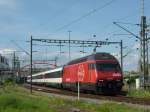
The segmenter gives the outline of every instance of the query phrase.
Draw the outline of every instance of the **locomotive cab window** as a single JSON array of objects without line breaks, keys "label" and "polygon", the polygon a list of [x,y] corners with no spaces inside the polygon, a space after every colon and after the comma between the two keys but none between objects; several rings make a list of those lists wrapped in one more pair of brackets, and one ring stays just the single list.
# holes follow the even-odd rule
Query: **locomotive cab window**
[{"label": "locomotive cab window", "polygon": [[99,71],[120,71],[121,69],[118,63],[96,63],[96,69]]}]

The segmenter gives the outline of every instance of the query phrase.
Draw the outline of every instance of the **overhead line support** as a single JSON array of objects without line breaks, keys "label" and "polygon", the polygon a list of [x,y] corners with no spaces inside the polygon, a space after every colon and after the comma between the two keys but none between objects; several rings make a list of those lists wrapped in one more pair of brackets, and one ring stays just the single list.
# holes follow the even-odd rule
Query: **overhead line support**
[{"label": "overhead line support", "polygon": [[71,41],[67,40],[63,40],[49,39],[33,39],[33,41],[37,41],[51,43],[59,43],[57,44],[62,43],[69,43],[70,41],[70,44],[84,44],[82,43],[87,44],[101,45],[105,45],[114,44],[118,44],[121,42],[115,42],[101,41],[91,41],[77,40],[69,40]]},{"label": "overhead line support", "polygon": [[[121,63],[120,61],[121,65],[121,68],[123,68],[123,60],[122,55],[123,57],[123,43],[122,39],[121,42],[117,41],[119,42],[115,41],[92,41],[78,40],[69,40],[71,39],[67,40],[63,40],[51,39],[36,39],[34,38],[33,40],[33,38],[30,40],[35,41],[43,42],[50,43],[54,43],[61,44],[59,43],[64,44],[69,44],[67,43],[74,44],[79,44],[85,46],[83,45],[87,45],[87,47],[91,45],[95,45],[95,47],[100,47],[98,46],[105,45],[116,44],[120,45],[121,55],[120,53],[121,57]],[[84,48],[83,49],[84,51]]]},{"label": "overhead line support", "polygon": [[141,24],[139,24],[141,28],[140,35],[140,37],[130,31],[124,27],[120,25],[116,22],[113,22],[114,24],[127,32],[132,35],[136,38],[140,40],[140,44],[141,48],[140,51],[141,49],[140,54],[141,54],[140,61],[140,72],[144,80],[142,81],[143,83],[144,88],[145,88],[146,84],[148,81],[149,72],[148,69],[149,64],[147,63],[149,63],[148,60],[148,41],[150,38],[147,37],[147,30],[146,32],[148,25],[146,23],[146,16],[143,16],[142,14],[141,19]]},{"label": "overhead line support", "polygon": [[113,24],[114,24],[127,32],[132,35],[136,38],[140,40],[141,40],[141,38],[130,31],[124,27],[120,25],[116,22],[113,22]]}]

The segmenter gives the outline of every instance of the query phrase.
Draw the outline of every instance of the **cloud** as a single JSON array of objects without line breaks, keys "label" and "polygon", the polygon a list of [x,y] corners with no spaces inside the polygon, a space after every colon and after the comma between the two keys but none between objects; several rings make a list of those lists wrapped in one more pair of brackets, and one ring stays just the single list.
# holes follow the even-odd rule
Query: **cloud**
[{"label": "cloud", "polygon": [[[0,49],[0,54],[7,57],[7,58],[12,58],[14,54],[14,51],[16,55],[16,56],[19,56],[20,58],[23,58],[26,57],[26,54],[24,52],[19,52],[16,49],[13,49],[13,48],[2,48]],[[16,52],[15,51],[16,51]],[[29,57],[29,56],[28,57]]]},{"label": "cloud", "polygon": [[138,66],[139,59],[139,55],[135,54],[131,53],[133,54],[131,54],[125,58],[123,62],[124,62],[124,66],[125,70],[137,70]]},{"label": "cloud", "polygon": [[15,51],[15,49],[9,48],[3,48],[5,49],[1,48],[0,50],[0,54],[5,55],[9,54]]},{"label": "cloud", "polygon": [[10,66],[12,63],[13,54],[12,54],[15,49],[9,48],[0,48],[0,55],[4,56],[8,59],[9,63]]}]

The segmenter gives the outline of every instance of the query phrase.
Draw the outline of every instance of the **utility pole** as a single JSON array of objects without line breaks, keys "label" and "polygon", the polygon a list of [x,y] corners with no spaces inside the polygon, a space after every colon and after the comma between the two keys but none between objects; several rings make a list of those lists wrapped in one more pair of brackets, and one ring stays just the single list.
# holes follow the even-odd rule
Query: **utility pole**
[{"label": "utility pole", "polygon": [[141,26],[140,24],[141,29],[140,33],[141,41],[140,45],[141,49],[140,68],[141,75],[143,75],[143,80],[144,78],[143,84],[145,89],[146,84],[148,80],[148,41],[146,29],[147,29],[146,16],[144,16],[144,0],[141,0],[141,14],[142,12],[141,17]]},{"label": "utility pole", "polygon": [[30,92],[32,95],[32,47],[33,43],[32,45],[33,38],[32,40],[32,36],[31,34],[30,47]]},{"label": "utility pole", "polygon": [[147,26],[146,21],[146,16],[142,16],[141,19],[141,30],[140,34],[142,39],[141,44],[141,71],[144,76],[144,86],[145,84],[148,80],[148,43],[146,30]]},{"label": "utility pole", "polygon": [[69,62],[71,60],[70,49],[70,35],[71,31],[69,29],[68,33],[69,31]]},{"label": "utility pole", "polygon": [[[147,55],[146,53],[147,63],[146,68],[146,72],[148,75],[149,78],[149,60],[148,55],[149,57],[148,52],[149,54],[148,49],[148,44],[149,42],[147,39],[146,43],[146,49],[147,53],[146,51]],[[146,40],[147,38],[148,40],[148,35],[147,37],[148,33],[146,33]]]},{"label": "utility pole", "polygon": [[121,52],[120,57],[121,55],[120,60],[121,58],[121,64],[122,72],[123,74],[123,41],[121,39],[120,46],[120,51],[121,49],[120,54]]}]

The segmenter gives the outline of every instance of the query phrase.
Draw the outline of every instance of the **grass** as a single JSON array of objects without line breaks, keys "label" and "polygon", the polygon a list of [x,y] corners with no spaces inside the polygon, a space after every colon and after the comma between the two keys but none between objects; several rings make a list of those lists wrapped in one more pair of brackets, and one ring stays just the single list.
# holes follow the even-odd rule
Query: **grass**
[{"label": "grass", "polygon": [[127,96],[137,97],[148,98],[150,99],[150,91],[146,91],[142,89],[137,90],[133,89],[127,92]]},{"label": "grass", "polygon": [[139,89],[135,89],[135,85],[131,85],[130,89],[129,86],[126,85],[123,87],[123,91],[126,91],[126,95],[129,96],[134,97],[145,98],[149,98],[150,100],[150,88],[145,90],[143,88]]},{"label": "grass", "polygon": [[150,110],[146,110],[139,108],[128,106],[124,104],[121,103],[107,102],[102,103],[98,104],[89,102],[73,100],[65,99],[57,97],[47,97],[47,95],[42,93],[36,92],[35,92],[31,95],[29,91],[21,87],[17,86],[6,86],[8,87],[0,88],[0,112],[72,112],[73,109],[79,109],[80,111],[81,112],[150,112]]},{"label": "grass", "polygon": [[0,96],[0,112],[53,112],[53,110],[52,109],[48,110],[47,110],[49,107],[47,102],[49,102],[45,100],[47,99],[42,99],[41,97],[34,95],[30,95],[28,91],[26,91],[23,89],[19,87],[15,87],[15,90],[13,87],[13,89],[9,87],[9,90],[5,90],[1,91]]}]

